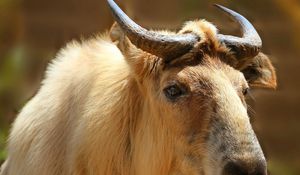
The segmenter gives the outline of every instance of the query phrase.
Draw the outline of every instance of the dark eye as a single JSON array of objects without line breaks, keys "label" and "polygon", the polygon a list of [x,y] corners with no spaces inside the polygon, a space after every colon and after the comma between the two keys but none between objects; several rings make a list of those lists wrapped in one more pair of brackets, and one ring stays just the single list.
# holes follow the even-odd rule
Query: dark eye
[{"label": "dark eye", "polygon": [[245,97],[249,92],[250,89],[247,87],[248,88],[244,88],[242,92]]},{"label": "dark eye", "polygon": [[169,86],[163,90],[166,97],[171,100],[175,100],[175,99],[183,94],[183,92],[181,88],[176,85],[172,85],[170,86]]}]

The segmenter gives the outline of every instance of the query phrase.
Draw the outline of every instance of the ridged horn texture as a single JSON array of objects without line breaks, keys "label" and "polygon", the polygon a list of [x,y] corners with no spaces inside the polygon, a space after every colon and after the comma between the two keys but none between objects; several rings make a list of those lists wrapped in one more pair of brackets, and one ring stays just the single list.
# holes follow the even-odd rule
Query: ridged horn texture
[{"label": "ridged horn texture", "polygon": [[126,15],[113,0],[107,0],[108,4],[117,23],[119,24],[130,40],[135,46],[145,51],[162,58],[166,61],[169,61],[186,53],[193,48],[194,44],[200,40],[200,37],[194,34],[169,35],[165,35],[154,32],[143,28],[137,24]]},{"label": "ridged horn texture", "polygon": [[235,21],[239,23],[241,27],[242,31],[242,37],[238,37],[229,35],[218,34],[218,37],[219,41],[223,43],[232,50],[235,54],[236,58],[241,59],[249,57],[253,57],[257,55],[262,47],[262,43],[261,39],[256,30],[253,26],[246,18],[234,11],[220,5],[216,4],[214,5],[220,9],[220,10],[224,12]]},{"label": "ridged horn texture", "polygon": [[[200,40],[200,37],[195,34],[189,33],[190,34],[170,35],[164,35],[156,32],[150,31],[138,25],[125,14],[113,0],[107,0],[109,6],[115,19],[132,43],[137,47],[145,51],[169,61],[186,53]],[[253,57],[257,55],[261,49],[262,43],[261,39],[257,32],[253,26],[246,18],[234,11],[220,5],[216,4],[214,5],[224,12],[235,21],[239,23],[241,27],[242,31],[242,37],[238,37],[229,35],[218,34],[217,36],[220,42],[224,43],[228,47],[234,52],[236,58],[241,59],[249,57]]]}]

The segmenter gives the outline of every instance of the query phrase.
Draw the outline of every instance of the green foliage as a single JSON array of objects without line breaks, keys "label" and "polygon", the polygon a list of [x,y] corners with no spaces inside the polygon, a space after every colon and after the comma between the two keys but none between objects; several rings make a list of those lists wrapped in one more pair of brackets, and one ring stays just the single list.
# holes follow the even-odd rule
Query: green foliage
[{"label": "green foliage", "polygon": [[1,67],[0,72],[0,92],[5,89],[10,88],[15,85],[18,81],[21,74],[20,74],[23,67],[23,60],[24,62],[23,56],[24,50],[20,47],[16,47],[12,49],[11,52],[6,55],[4,59],[5,60],[4,62],[0,67]]},{"label": "green foliage", "polygon": [[11,8],[14,8],[21,3],[21,0],[0,0],[0,8],[2,9],[11,10]]},{"label": "green foliage", "polygon": [[5,148],[7,136],[7,130],[4,131],[3,129],[0,129],[0,164],[5,160],[6,156],[6,152]]}]

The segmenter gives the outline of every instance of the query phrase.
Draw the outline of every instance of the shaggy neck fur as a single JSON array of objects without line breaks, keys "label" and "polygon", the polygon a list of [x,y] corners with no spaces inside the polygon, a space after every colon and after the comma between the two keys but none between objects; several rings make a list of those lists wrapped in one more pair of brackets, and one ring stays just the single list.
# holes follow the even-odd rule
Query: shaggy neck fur
[{"label": "shaggy neck fur", "polygon": [[110,65],[110,67],[118,67],[118,70],[112,70],[108,69],[110,77],[109,79],[115,81],[103,83],[103,77],[95,81],[94,88],[100,88],[104,91],[92,91],[98,94],[91,93],[86,104],[86,108],[90,110],[84,121],[87,123],[83,126],[87,128],[87,132],[81,134],[85,144],[81,147],[82,153],[78,155],[78,159],[76,170],[78,173],[78,166],[83,168],[79,171],[91,174],[139,174],[167,174],[172,165],[173,153],[174,149],[173,136],[165,129],[169,127],[164,122],[160,113],[156,106],[152,106],[151,99],[145,99],[145,94],[141,91],[141,87],[134,76],[130,72],[127,62],[121,61],[118,66]]},{"label": "shaggy neck fur", "polygon": [[[110,65],[105,74],[109,74],[109,81],[103,83],[103,76],[94,82],[94,88],[101,88],[103,91],[90,91],[97,94],[91,93],[87,99],[86,108],[89,110],[84,121],[86,123],[83,127],[87,128],[87,132],[81,134],[85,144],[78,150],[82,150],[82,154],[77,154],[80,161],[75,164],[78,173],[78,167],[82,167],[81,172],[92,174],[129,174],[141,174],[145,175],[162,174],[170,174],[171,172],[180,172],[183,165],[187,169],[184,164],[186,155],[185,148],[184,136],[177,123],[167,120],[166,111],[152,100],[157,97],[151,97],[144,88],[147,87],[147,81],[143,81],[137,78],[131,70],[129,65],[123,60],[114,61],[114,65]],[[150,76],[149,71],[153,65],[151,64],[157,64],[154,57],[152,62],[148,60],[149,64],[144,66],[143,76]],[[150,77],[144,77],[145,80]]]}]

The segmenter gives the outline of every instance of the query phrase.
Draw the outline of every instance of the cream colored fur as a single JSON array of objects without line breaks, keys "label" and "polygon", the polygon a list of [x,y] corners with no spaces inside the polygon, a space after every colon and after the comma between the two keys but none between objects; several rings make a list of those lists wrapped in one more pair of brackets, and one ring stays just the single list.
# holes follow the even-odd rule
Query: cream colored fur
[{"label": "cream colored fur", "polygon": [[[138,174],[142,175],[166,174],[171,166],[172,154],[172,141],[167,142],[173,138],[161,132],[164,126],[157,121],[152,121],[151,115],[155,115],[152,110],[140,111],[148,104],[142,104],[141,95],[133,76],[130,72],[129,68],[118,48],[105,36],[81,43],[73,42],[63,49],[47,70],[45,79],[42,86],[36,95],[24,108],[15,121],[9,139],[7,165],[1,175],[57,175],[62,174],[83,175],[87,174],[92,175]],[[143,142],[143,146],[139,147],[140,142]],[[153,134],[153,124],[156,128]]]},{"label": "cream colored fur", "polygon": [[[106,38],[102,37],[80,44],[76,42],[71,43],[64,49],[60,53],[47,70],[46,77],[41,88],[37,94],[24,108],[14,123],[12,131],[10,135],[9,142],[8,175],[45,175],[68,174],[83,174],[84,171],[89,174],[115,174],[112,172],[115,167],[110,167],[110,164],[116,164],[121,167],[127,167],[111,161],[120,161],[121,164],[130,162],[125,160],[124,150],[126,145],[124,142],[130,134],[128,129],[125,125],[131,114],[139,104],[133,103],[139,101],[133,96],[129,96],[125,91],[133,91],[138,92],[132,87],[128,87],[130,80],[128,67],[119,49]],[[117,104],[121,98],[129,106],[127,110],[122,104]],[[119,159],[114,159],[116,155]]]},{"label": "cream colored fur", "polygon": [[[159,94],[164,84],[164,78],[181,70],[178,68],[166,74],[159,80],[155,78],[161,69],[158,58],[135,48],[123,37],[118,32],[113,34],[112,41],[108,38],[108,34],[87,41],[70,43],[63,49],[49,66],[39,91],[25,106],[13,124],[8,143],[8,157],[5,164],[2,168],[1,175],[135,175],[162,175],[171,174],[175,175],[182,174],[197,175],[204,171],[199,163],[206,149],[203,145],[202,133],[208,133],[208,119],[198,123],[195,130],[200,132],[198,144],[194,145],[188,144],[187,133],[188,128],[181,127],[189,121],[176,122],[173,116],[180,115],[171,104],[166,104],[162,94]],[[202,39],[200,45],[209,40],[209,44],[222,51],[227,51],[224,47],[219,45],[215,38],[217,30],[213,25],[204,21],[196,21],[187,23],[180,33],[187,31],[197,33]],[[227,85],[233,98],[241,109],[243,116],[248,117],[236,92],[226,77],[225,73],[199,73],[198,68],[194,66],[190,72],[195,73],[195,81],[199,82],[197,75],[211,75],[211,78],[220,74],[224,79],[217,77],[215,79]],[[195,115],[190,117],[198,120],[200,114],[198,110],[198,103],[193,103],[187,114],[195,111]],[[240,77],[242,74],[232,68],[225,68],[231,73]],[[196,48],[181,59],[190,58],[200,48]],[[216,65],[217,72],[229,65],[220,66]],[[156,89],[152,82],[162,86]],[[242,121],[250,126],[247,118]],[[211,61],[222,65],[221,61]],[[154,67],[153,74],[148,70]],[[191,70],[187,67],[183,72]],[[230,108],[237,110],[234,106]]]}]

